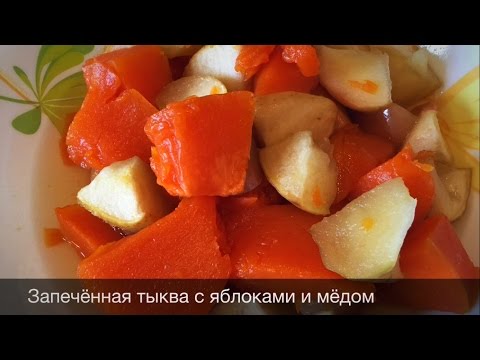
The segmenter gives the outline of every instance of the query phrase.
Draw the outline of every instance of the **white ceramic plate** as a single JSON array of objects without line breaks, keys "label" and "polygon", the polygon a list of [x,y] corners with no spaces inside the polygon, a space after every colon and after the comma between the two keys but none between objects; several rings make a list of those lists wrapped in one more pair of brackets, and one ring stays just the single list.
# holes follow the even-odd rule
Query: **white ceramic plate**
[{"label": "white ceramic plate", "polygon": [[[76,191],[88,181],[89,173],[78,168],[65,166],[59,151],[60,134],[65,115],[79,104],[81,92],[78,79],[82,59],[103,51],[103,46],[78,46],[73,48],[54,46],[41,50],[41,46],[0,46],[0,274],[0,278],[72,278],[79,259],[73,249],[65,243],[49,248],[44,245],[42,229],[58,227],[53,208],[74,203]],[[427,49],[439,55],[433,65],[435,70],[444,80],[446,90],[457,84],[452,93],[453,99],[448,106],[453,105],[454,121],[469,120],[471,125],[456,127],[460,130],[454,140],[457,144],[459,159],[474,167],[476,175],[467,211],[455,225],[458,233],[474,264],[479,267],[479,197],[478,190],[479,52],[479,46],[437,46],[427,45]],[[66,77],[70,78],[59,85]]]}]

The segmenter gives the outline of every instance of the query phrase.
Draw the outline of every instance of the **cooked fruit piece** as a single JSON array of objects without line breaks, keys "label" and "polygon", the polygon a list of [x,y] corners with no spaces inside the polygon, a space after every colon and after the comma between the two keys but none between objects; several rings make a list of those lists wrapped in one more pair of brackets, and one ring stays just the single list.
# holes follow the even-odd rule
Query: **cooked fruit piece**
[{"label": "cooked fruit piece", "polygon": [[152,224],[141,231],[116,242],[101,247],[93,254],[79,264],[77,271],[79,278],[84,279],[215,279],[228,279],[230,271],[230,260],[228,255],[224,255],[221,250],[224,245],[224,233],[218,225],[215,198],[211,197],[184,198],[179,206],[174,212]]},{"label": "cooked fruit piece", "polygon": [[275,93],[257,97],[255,107],[256,108],[254,124],[260,145],[265,146],[272,145],[281,141],[299,131],[310,130],[315,140],[320,140],[330,136],[334,128],[338,112],[336,105],[330,100],[324,97],[297,92],[289,91],[287,92]]},{"label": "cooked fruit piece", "polygon": [[169,196],[164,189],[157,185],[155,177],[149,166],[137,157],[126,160],[116,162],[102,169],[92,181],[78,192],[77,197],[80,204],[94,215],[100,218],[111,225],[118,227],[127,232],[137,232],[172,211],[176,204],[176,200]]},{"label": "cooked fruit piece", "polygon": [[[368,45],[328,45],[328,47],[336,49],[346,49],[351,50],[368,51],[370,50],[370,46]],[[317,50],[321,45],[314,45],[314,46]]]},{"label": "cooked fruit piece", "polygon": [[115,231],[112,227],[83,208],[76,204],[54,209],[58,220],[62,234],[65,240],[69,242],[82,257],[88,257],[99,247],[107,243],[121,239],[123,237],[120,233]]},{"label": "cooked fruit piece", "polygon": [[134,88],[123,92],[116,98],[109,101],[102,95],[95,91],[88,92],[80,110],[75,116],[67,132],[66,142],[69,155],[73,162],[85,168],[90,168],[98,170],[115,162],[138,156],[147,163],[150,155],[150,143],[143,130],[147,117],[159,111],[152,105],[139,93]]},{"label": "cooked fruit piece", "polygon": [[[117,76],[121,85],[116,89],[119,91],[126,89],[134,89],[141,93],[144,97],[152,103],[154,103],[155,97],[164,86],[171,81],[171,74],[168,60],[159,46],[152,45],[148,46],[141,46],[125,48],[103,54],[85,61],[84,72],[90,92],[92,88],[107,87],[112,83],[112,76]],[[107,70],[111,74],[107,77],[103,76]]]},{"label": "cooked fruit piece", "polygon": [[[314,142],[311,131],[301,131],[280,142],[260,150],[260,162],[268,180],[282,196],[298,207],[313,214],[328,214],[330,206],[335,198],[336,193],[337,171],[335,164],[327,153]],[[326,139],[321,145],[328,150],[330,145]]]},{"label": "cooked fruit piece", "polygon": [[394,102],[406,107],[408,107],[417,103],[432,93],[441,86],[441,82],[429,67],[428,60],[428,52],[424,49],[418,49],[414,46],[404,45],[388,45],[378,46],[371,46],[380,50],[388,54],[389,58],[390,77],[392,82],[392,98]]},{"label": "cooked fruit piece", "polygon": [[166,85],[160,92],[156,98],[156,104],[159,109],[163,109],[167,104],[184,100],[189,97],[194,96],[200,97],[215,94],[223,94],[227,92],[226,87],[218,80],[210,76],[186,76],[188,77],[183,77]]},{"label": "cooked fruit piece", "polygon": [[244,78],[248,80],[258,71],[261,66],[269,61],[270,55],[274,49],[276,45],[243,45],[237,58],[235,66],[235,70],[243,74]]},{"label": "cooked fruit piece", "polygon": [[321,84],[318,84],[310,93],[313,95],[321,96],[329,99],[334,102],[338,110],[334,128],[335,130],[339,129],[348,124],[351,124],[351,121],[347,113],[347,109],[334,98],[328,92]]},{"label": "cooked fruit piece", "polygon": [[225,216],[225,222],[228,240],[232,247],[230,255],[232,263],[232,277],[243,279],[272,279],[323,278],[336,279],[341,277],[326,269],[323,264],[317,246],[308,232],[311,225],[319,221],[321,217],[306,213],[291,205],[273,205],[239,209]]},{"label": "cooked fruit piece", "polygon": [[136,46],[104,54],[87,61],[83,69],[85,78],[88,88],[88,92],[80,110],[75,116],[68,130],[66,142],[69,155],[74,163],[86,168],[101,169],[116,161],[121,161],[137,155],[147,162],[150,152],[148,139],[144,133],[143,128],[147,117],[158,110],[146,100],[154,101],[154,97],[165,84],[170,81],[170,71],[168,61],[161,50],[155,46]]},{"label": "cooked fruit piece", "polygon": [[227,196],[243,192],[250,153],[252,127],[254,112],[254,98],[252,93],[242,91],[187,99],[181,102],[171,103],[164,109],[150,117],[145,127],[145,132],[156,147],[152,148],[151,166],[157,176],[157,182],[172,195],[181,196],[193,196],[210,195]]},{"label": "cooked fruit piece", "polygon": [[325,88],[342,104],[352,109],[360,111],[373,111],[387,106],[392,102],[391,97],[391,83],[389,73],[388,56],[379,52],[371,52],[347,49],[335,49],[323,46],[319,48],[320,65],[320,81]]},{"label": "cooked fruit piece", "polygon": [[282,45],[283,50],[282,55],[284,61],[288,63],[296,63],[299,68],[300,72],[306,77],[317,76],[319,73],[319,61],[317,53],[314,47],[310,45]]},{"label": "cooked fruit piece", "polygon": [[337,183],[337,191],[335,202],[336,204],[346,198],[360,178],[376,167],[390,158],[394,153],[394,148],[391,143],[377,136],[364,133],[356,125],[347,125],[335,132],[331,139],[333,147],[333,157],[336,163],[338,172]]},{"label": "cooked fruit piece", "polygon": [[329,217],[325,218],[310,229],[311,234],[319,247],[323,262],[328,269],[350,279],[379,279],[391,272],[395,265],[406,234],[414,219],[416,200],[410,196],[407,188],[401,179],[397,178],[384,183],[357,198],[348,204],[341,210]]},{"label": "cooked fruit piece", "polygon": [[402,272],[406,278],[415,279],[461,279],[476,278],[478,273],[463,247],[461,242],[448,219],[442,215],[438,215],[425,220],[415,225],[409,233],[405,240],[400,256],[400,265]]},{"label": "cooked fruit piece", "polygon": [[393,103],[386,108],[375,112],[363,113],[358,112],[352,115],[352,118],[359,124],[361,129],[368,133],[379,136],[391,142],[398,148],[402,147],[408,134],[409,134],[418,119],[417,116],[413,115],[411,112],[397,104]]},{"label": "cooked fruit piece", "polygon": [[184,56],[191,56],[195,54],[202,46],[203,45],[159,45],[169,59]]},{"label": "cooked fruit piece", "polygon": [[401,177],[409,190],[411,196],[418,200],[416,208],[415,221],[423,219],[430,212],[435,194],[435,190],[433,180],[431,174],[433,167],[428,164],[423,164],[413,159],[413,154],[411,148],[406,147],[394,157],[371,171],[365,175],[359,180],[350,194],[350,198],[354,198],[393,178]]},{"label": "cooked fruit piece", "polygon": [[471,169],[464,169],[456,168],[436,162],[435,164],[435,168],[432,172],[432,177],[434,181],[435,189],[435,197],[433,201],[433,205],[431,210],[431,214],[443,214],[451,221],[458,219],[463,213],[465,210],[470,192],[471,182]]},{"label": "cooked fruit piece", "polygon": [[241,73],[235,70],[235,64],[242,47],[241,45],[205,45],[192,57],[185,70],[184,76],[196,75],[201,76],[211,76],[221,81],[226,87],[228,91],[243,90],[248,88],[249,84],[245,79]]},{"label": "cooked fruit piece", "polygon": [[405,143],[410,145],[414,153],[417,154],[422,151],[434,152],[434,159],[446,162],[450,162],[452,158],[442,134],[439,125],[436,111],[430,110],[422,112],[417,122],[407,137]]},{"label": "cooked fruit piece", "polygon": [[307,77],[303,75],[296,64],[285,62],[282,55],[283,51],[281,47],[277,47],[271,55],[268,63],[262,66],[262,67],[255,76],[254,85],[254,89],[255,95],[265,95],[278,92],[292,91],[309,93],[318,83],[318,76]]}]

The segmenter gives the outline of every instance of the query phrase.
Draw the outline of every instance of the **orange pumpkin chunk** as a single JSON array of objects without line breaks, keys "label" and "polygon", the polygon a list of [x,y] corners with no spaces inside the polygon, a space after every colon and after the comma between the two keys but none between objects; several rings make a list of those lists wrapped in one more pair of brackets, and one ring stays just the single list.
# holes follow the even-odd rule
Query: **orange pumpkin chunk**
[{"label": "orange pumpkin chunk", "polygon": [[170,104],[164,109],[150,117],[145,127],[146,133],[155,146],[152,150],[151,166],[157,176],[157,182],[173,196],[228,196],[243,192],[249,158],[254,110],[254,98],[251,92],[239,91],[225,94],[190,98],[180,102]]},{"label": "orange pumpkin chunk", "polygon": [[183,200],[175,211],[135,234],[113,243],[101,247],[94,253],[79,264],[77,271],[79,278],[88,279],[228,279],[230,271],[230,261],[229,256],[222,253],[221,248],[224,243],[224,233],[218,222],[215,197],[197,197]]}]

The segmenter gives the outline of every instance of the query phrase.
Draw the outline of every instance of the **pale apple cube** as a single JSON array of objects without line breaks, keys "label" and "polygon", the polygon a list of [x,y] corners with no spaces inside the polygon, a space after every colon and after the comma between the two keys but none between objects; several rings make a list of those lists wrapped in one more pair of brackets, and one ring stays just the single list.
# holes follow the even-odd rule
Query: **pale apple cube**
[{"label": "pale apple cube", "polygon": [[283,140],[297,132],[311,130],[314,139],[318,140],[329,137],[333,132],[339,111],[335,103],[326,97],[291,91],[275,93],[257,97],[254,124],[261,146],[272,145]]},{"label": "pale apple cube", "polygon": [[392,84],[390,79],[389,64],[389,59],[387,55],[377,51],[366,51],[350,49],[336,49],[320,45],[317,49],[320,61],[320,82],[336,100],[347,107],[359,111],[374,111],[386,107],[392,102],[391,95]]},{"label": "pale apple cube", "polygon": [[260,149],[260,162],[268,180],[283,197],[299,208],[313,214],[324,215],[330,212],[330,206],[336,197],[337,185],[337,168],[329,153],[330,144],[324,139],[322,145],[314,142],[311,131],[301,131],[276,144]]},{"label": "pale apple cube", "polygon": [[165,190],[156,183],[156,178],[149,166],[136,156],[127,160],[116,162],[102,169],[89,184],[78,192],[77,197],[79,204],[96,216],[113,226],[119,227],[128,233],[137,232],[172,211],[175,205],[175,200],[167,194]]},{"label": "pale apple cube", "polygon": [[201,97],[216,94],[225,94],[227,90],[224,84],[214,77],[208,76],[200,76],[195,75],[183,77],[168,84],[162,89],[156,98],[156,104],[159,109],[163,109],[167,104],[184,100],[189,97],[194,96]]},{"label": "pale apple cube", "polygon": [[411,197],[407,188],[401,178],[396,178],[380,185],[358,197],[332,216],[327,217],[311,227],[310,232],[319,248],[323,263],[330,270],[335,272],[348,279],[376,279],[385,278],[394,268],[406,234],[413,222],[417,200]]},{"label": "pale apple cube", "polygon": [[184,76],[196,75],[203,76],[211,76],[221,81],[226,87],[228,91],[244,90],[249,87],[249,82],[244,79],[243,75],[235,70],[236,60],[241,50],[242,46],[240,45],[206,45],[193,55],[185,69]]}]

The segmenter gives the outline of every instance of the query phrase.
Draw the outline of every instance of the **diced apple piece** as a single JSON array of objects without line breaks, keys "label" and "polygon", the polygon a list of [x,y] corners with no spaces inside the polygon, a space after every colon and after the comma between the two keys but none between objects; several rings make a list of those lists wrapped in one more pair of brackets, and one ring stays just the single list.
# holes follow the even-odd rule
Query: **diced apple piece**
[{"label": "diced apple piece", "polygon": [[165,54],[169,59],[182,56],[191,56],[195,54],[202,46],[200,45],[158,45],[161,47]]},{"label": "diced apple piece", "polygon": [[[322,215],[329,214],[329,209],[336,196],[337,171],[335,163],[328,154],[319,146],[315,144],[310,131],[302,131],[295,134],[278,143],[260,150],[260,161],[266,176],[269,181],[281,195],[296,206],[310,213]],[[331,146],[325,139],[322,148],[327,148]]]},{"label": "diced apple piece", "polygon": [[137,232],[172,211],[176,203],[174,199],[168,195],[164,189],[157,185],[155,176],[147,164],[137,157],[133,157],[127,160],[116,162],[102,169],[92,181],[78,192],[77,197],[79,204],[96,216],[113,226],[119,227],[129,233]]},{"label": "diced apple piece", "polygon": [[319,140],[330,136],[334,128],[338,113],[337,107],[333,101],[322,96],[317,96],[303,93],[288,91],[289,92],[274,93],[267,95],[257,97],[256,102],[256,110],[254,124],[258,137],[259,145],[263,145],[268,146],[279,142],[299,131],[310,130],[315,140]]},{"label": "diced apple piece", "polygon": [[339,129],[347,125],[352,123],[345,107],[329,94],[327,90],[320,84],[318,84],[317,87],[312,90],[310,94],[324,97],[333,101],[337,107],[337,111],[338,110],[334,128],[334,131]]},{"label": "diced apple piece", "polygon": [[395,178],[384,183],[365,193],[348,204],[341,210],[312,226],[310,231],[319,248],[323,263],[330,270],[350,279],[376,279],[383,278],[393,270],[397,261],[405,236],[413,221],[417,201],[409,195],[408,189],[401,178]]},{"label": "diced apple piece", "polygon": [[417,154],[422,151],[434,152],[434,159],[445,162],[450,162],[452,158],[442,134],[440,128],[437,116],[437,112],[433,110],[428,110],[421,113],[419,119],[408,136],[405,143],[410,145],[414,153]]},{"label": "diced apple piece", "polygon": [[348,49],[335,49],[325,46],[321,46],[318,51],[320,59],[320,79],[321,83],[329,92],[336,99],[344,105],[352,109],[360,111],[373,111],[387,106],[392,102],[391,95],[391,85],[389,69],[388,56],[378,51],[364,51]]},{"label": "diced apple piece", "polygon": [[444,164],[436,163],[435,168],[432,172],[432,177],[434,181],[435,189],[435,196],[431,212],[431,215],[444,214],[451,222],[459,218],[465,210],[470,192],[471,182],[471,169],[466,169],[454,168]]},{"label": "diced apple piece", "polygon": [[194,76],[183,77],[168,84],[162,89],[156,99],[156,104],[159,109],[165,108],[167,104],[173,102],[181,101],[189,97],[194,96],[200,97],[215,94],[223,94],[227,92],[226,86],[217,79],[210,76]]},{"label": "diced apple piece", "polygon": [[249,82],[244,79],[243,75],[235,70],[235,66],[236,60],[241,49],[241,45],[206,45],[201,48],[191,59],[186,68],[184,74],[186,76],[194,75],[215,77],[223,83],[229,91],[243,90],[248,88]]},{"label": "diced apple piece", "polygon": [[432,93],[441,86],[441,82],[429,66],[428,59],[428,51],[424,49],[419,49],[413,46],[399,45],[386,45],[382,46],[373,46],[389,55],[390,76],[392,81],[392,95],[393,101],[403,106],[408,107],[414,105]]}]

